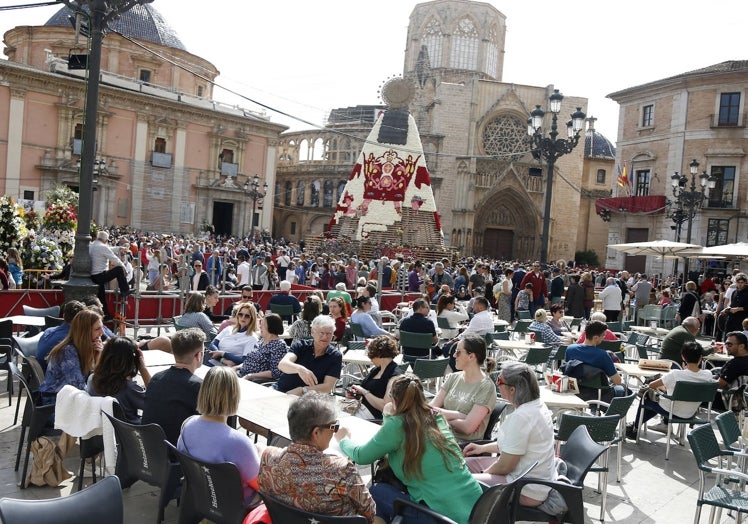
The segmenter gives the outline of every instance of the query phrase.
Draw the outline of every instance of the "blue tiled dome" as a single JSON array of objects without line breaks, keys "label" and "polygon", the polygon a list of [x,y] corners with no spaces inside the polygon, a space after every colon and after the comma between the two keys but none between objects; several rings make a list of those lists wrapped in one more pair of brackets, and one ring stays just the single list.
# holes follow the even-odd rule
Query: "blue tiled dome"
[{"label": "blue tiled dome", "polygon": [[598,158],[615,159],[615,146],[603,135],[591,127],[585,132],[585,144],[584,155],[588,158]]},{"label": "blue tiled dome", "polygon": [[[186,51],[185,47],[175,32],[166,22],[160,13],[149,4],[135,6],[110,23],[110,27],[128,37],[158,44]],[[46,22],[45,26],[58,26],[71,27],[68,17],[73,13],[69,8],[63,7]]]}]

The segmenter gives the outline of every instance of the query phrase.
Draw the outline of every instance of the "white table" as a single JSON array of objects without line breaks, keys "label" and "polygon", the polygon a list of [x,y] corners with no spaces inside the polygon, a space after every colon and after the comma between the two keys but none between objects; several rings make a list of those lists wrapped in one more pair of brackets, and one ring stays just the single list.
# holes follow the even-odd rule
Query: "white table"
[{"label": "white table", "polygon": [[635,378],[641,383],[643,383],[645,379],[660,376],[668,371],[645,369],[641,368],[638,364],[628,363],[616,363],[615,366],[622,376],[622,380],[626,385],[628,382],[628,378],[631,377]]},{"label": "white table", "polygon": [[630,329],[635,332],[645,334],[656,337],[662,337],[666,336],[669,332],[669,330],[664,328],[654,328],[647,326],[637,326],[631,325]]},{"label": "white table", "polygon": [[588,407],[588,403],[584,400],[580,398],[575,394],[570,392],[562,393],[552,391],[548,386],[540,386],[540,398],[551,411],[568,410],[574,410],[583,411]]},{"label": "white table", "polygon": [[494,340],[490,349],[498,349],[501,354],[510,356],[514,358],[518,358],[522,355],[530,351],[530,349],[543,349],[547,346],[539,342],[529,343],[522,340]]},{"label": "white table", "polygon": [[17,315],[6,317],[1,320],[11,320],[13,324],[14,328],[16,328],[16,333],[20,332],[20,326],[31,327],[37,327],[44,328],[45,324],[45,317],[41,316]]}]

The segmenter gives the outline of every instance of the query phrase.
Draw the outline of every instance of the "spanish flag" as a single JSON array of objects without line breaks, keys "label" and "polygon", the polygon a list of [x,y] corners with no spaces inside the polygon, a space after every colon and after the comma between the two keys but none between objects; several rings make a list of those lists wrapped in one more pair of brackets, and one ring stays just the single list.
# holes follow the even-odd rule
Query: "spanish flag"
[{"label": "spanish flag", "polygon": [[618,175],[617,182],[618,185],[623,188],[629,186],[629,181],[627,173],[627,167],[625,161],[622,169],[620,165],[617,166],[617,171]]}]

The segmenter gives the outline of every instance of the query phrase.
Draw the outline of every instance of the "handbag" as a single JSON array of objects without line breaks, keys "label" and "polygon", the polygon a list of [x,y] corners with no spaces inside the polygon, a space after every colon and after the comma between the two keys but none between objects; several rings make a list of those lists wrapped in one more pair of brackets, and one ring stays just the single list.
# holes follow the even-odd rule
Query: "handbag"
[{"label": "handbag", "polygon": [[33,460],[29,478],[30,483],[37,486],[47,486],[56,487],[73,475],[64,468],[62,452],[55,442],[46,437],[40,437],[31,443],[31,449],[33,456]]},{"label": "handbag", "polygon": [[395,475],[389,464],[388,458],[386,456],[379,459],[374,466],[374,473],[372,476],[372,483],[386,483],[391,485],[403,493],[408,493],[408,490],[404,483]]}]

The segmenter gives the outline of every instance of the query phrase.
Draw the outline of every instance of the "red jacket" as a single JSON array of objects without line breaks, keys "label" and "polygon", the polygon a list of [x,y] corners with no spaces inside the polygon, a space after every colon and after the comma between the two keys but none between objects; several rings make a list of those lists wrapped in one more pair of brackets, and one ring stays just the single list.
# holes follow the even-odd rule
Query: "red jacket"
[{"label": "red jacket", "polygon": [[548,296],[547,283],[544,274],[540,271],[536,276],[536,272],[530,271],[524,277],[520,285],[520,290],[523,290],[528,282],[533,284],[533,292],[534,302],[537,302],[537,298],[541,296],[547,298]]}]

